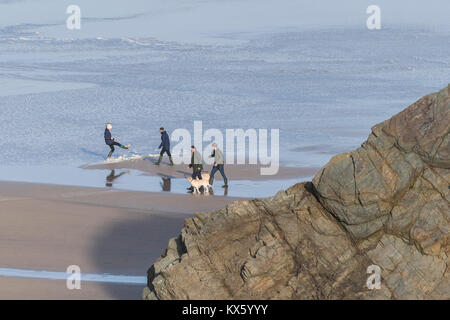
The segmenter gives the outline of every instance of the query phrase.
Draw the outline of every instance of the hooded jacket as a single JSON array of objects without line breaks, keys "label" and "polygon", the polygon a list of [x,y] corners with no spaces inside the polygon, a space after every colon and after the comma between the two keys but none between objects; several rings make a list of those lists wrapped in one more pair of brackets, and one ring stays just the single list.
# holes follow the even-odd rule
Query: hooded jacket
[{"label": "hooded jacket", "polygon": [[111,145],[114,141],[112,140],[112,136],[110,130],[109,131],[106,127],[104,134],[105,143],[108,145]]},{"label": "hooded jacket", "polygon": [[161,134],[161,143],[159,147],[160,149],[162,148],[164,150],[170,150],[170,139],[168,133],[165,131],[164,130]]}]

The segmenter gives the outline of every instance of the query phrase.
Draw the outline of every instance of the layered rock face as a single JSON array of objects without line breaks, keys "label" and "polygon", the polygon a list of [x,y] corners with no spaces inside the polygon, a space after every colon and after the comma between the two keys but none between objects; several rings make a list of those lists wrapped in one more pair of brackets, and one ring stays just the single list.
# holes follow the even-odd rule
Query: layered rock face
[{"label": "layered rock face", "polygon": [[[316,175],[312,182],[298,184],[269,198],[235,202],[223,209],[207,213],[196,213],[194,217],[186,220],[180,236],[170,240],[168,248],[148,271],[148,287],[144,289],[143,299],[450,299],[450,280],[448,268],[450,249],[450,86],[439,92],[426,96],[389,120],[374,126],[368,140],[356,151],[336,156]],[[380,289],[369,289],[367,267],[377,265],[381,273]]]}]

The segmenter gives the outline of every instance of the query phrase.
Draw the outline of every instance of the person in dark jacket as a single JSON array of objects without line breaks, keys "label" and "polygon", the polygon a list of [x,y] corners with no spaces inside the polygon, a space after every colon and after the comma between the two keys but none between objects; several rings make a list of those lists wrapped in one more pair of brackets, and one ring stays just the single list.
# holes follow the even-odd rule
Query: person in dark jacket
[{"label": "person in dark jacket", "polygon": [[116,141],[116,138],[113,138],[111,132],[112,127],[111,123],[108,122],[105,129],[104,135],[105,143],[110,147],[110,151],[107,157],[107,159],[110,159],[112,155],[115,150],[114,146],[118,146],[124,149],[128,149],[128,146],[125,146],[121,144]]},{"label": "person in dark jacket", "polygon": [[160,128],[161,138],[161,143],[158,149],[160,149],[160,155],[159,159],[156,164],[156,165],[160,165],[164,152],[165,154],[166,152],[169,157],[170,163],[170,166],[173,166],[173,162],[172,157],[170,151],[170,139],[168,134],[166,130],[162,127]]},{"label": "person in dark jacket", "polygon": [[[191,146],[191,162],[188,167],[188,168],[192,168],[193,172],[191,177],[194,179],[199,178],[197,179],[202,180],[202,176],[201,173],[203,169],[203,159],[201,155],[195,148],[195,146]],[[192,191],[194,190],[192,186],[187,189]]]},{"label": "person in dark jacket", "polygon": [[215,159],[212,170],[211,170],[209,183],[212,187],[214,179],[214,176],[218,170],[221,174],[223,178],[224,182],[223,188],[227,188],[228,186],[228,180],[225,174],[224,169],[224,160],[222,151],[219,149],[216,143],[213,143],[212,146],[213,151],[210,157]]}]

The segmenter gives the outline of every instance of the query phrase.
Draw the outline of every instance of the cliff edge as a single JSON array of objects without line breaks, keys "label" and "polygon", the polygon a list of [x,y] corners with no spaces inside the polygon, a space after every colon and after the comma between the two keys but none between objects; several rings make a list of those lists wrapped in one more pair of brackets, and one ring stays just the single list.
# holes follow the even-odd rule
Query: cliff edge
[{"label": "cliff edge", "polygon": [[[427,95],[392,118],[374,126],[368,139],[355,151],[335,156],[314,178],[312,182],[300,183],[269,198],[235,202],[220,210],[204,213],[196,213],[193,218],[187,219],[179,237],[171,239],[166,250],[148,271],[148,284],[143,293],[143,299],[450,299],[449,263],[450,235],[450,85],[439,92]],[[377,265],[381,272],[380,288],[371,290],[366,285],[368,277],[367,267]]]}]

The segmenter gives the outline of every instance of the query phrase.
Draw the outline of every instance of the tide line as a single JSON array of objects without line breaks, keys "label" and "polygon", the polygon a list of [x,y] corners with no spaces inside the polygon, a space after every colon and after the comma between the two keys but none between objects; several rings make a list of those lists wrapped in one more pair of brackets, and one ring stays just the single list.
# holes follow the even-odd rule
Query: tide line
[{"label": "tide line", "polygon": [[[57,280],[66,280],[73,275],[72,273],[51,271],[31,270],[26,269],[4,268],[0,268],[0,276],[7,277],[32,278],[40,279]],[[109,274],[103,274],[81,273],[80,276],[81,282],[100,282],[107,283],[128,284],[132,284],[147,285],[147,278],[142,276],[115,275]]]}]

